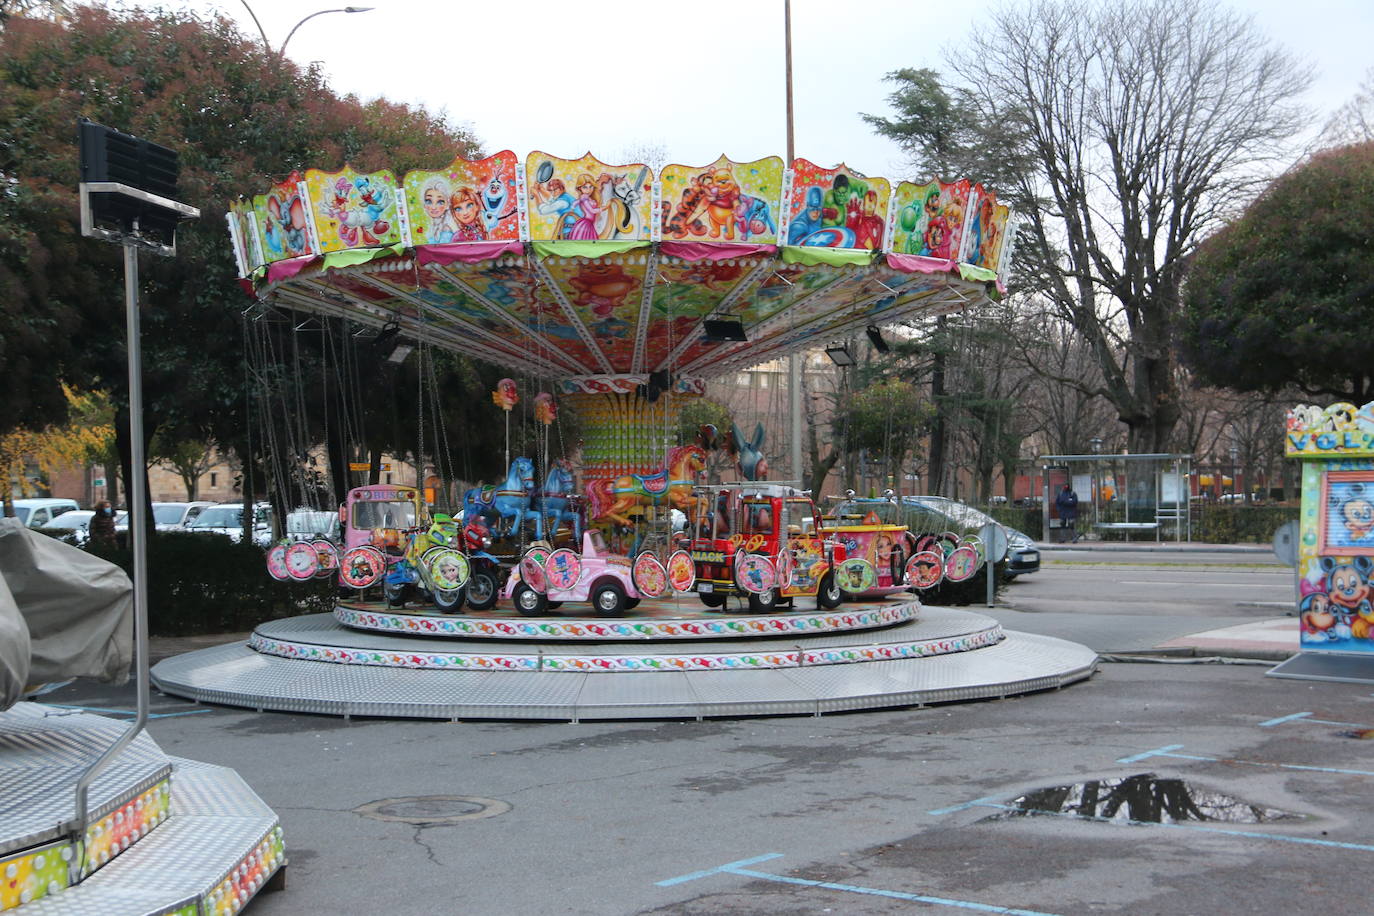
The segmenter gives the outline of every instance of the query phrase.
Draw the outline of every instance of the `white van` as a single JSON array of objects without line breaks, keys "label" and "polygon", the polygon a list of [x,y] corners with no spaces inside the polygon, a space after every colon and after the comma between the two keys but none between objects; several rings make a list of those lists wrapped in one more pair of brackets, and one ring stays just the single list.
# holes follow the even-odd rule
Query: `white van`
[{"label": "white van", "polygon": [[18,499],[13,501],[15,516],[21,523],[31,528],[39,528],[44,527],[55,518],[65,512],[81,508],[75,500],[54,498],[34,498],[32,499]]}]

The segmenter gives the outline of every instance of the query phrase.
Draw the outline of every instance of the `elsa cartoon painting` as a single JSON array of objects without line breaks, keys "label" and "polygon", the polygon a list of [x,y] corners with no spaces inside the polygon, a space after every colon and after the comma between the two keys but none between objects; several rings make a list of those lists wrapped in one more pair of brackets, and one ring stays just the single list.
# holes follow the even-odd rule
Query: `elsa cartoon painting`
[{"label": "elsa cartoon painting", "polygon": [[422,192],[422,204],[426,217],[426,238],[432,243],[444,243],[453,241],[454,229],[449,209],[452,192],[450,184],[444,178],[435,176],[424,185]]}]

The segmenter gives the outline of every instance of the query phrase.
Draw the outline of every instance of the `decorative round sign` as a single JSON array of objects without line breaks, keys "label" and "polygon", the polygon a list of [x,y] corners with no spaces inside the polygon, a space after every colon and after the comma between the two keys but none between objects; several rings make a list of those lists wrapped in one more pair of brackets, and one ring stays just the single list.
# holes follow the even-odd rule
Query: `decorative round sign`
[{"label": "decorative round sign", "polygon": [[675,590],[682,592],[690,591],[695,583],[695,565],[689,552],[684,550],[677,550],[668,558],[667,571],[669,582]]},{"label": "decorative round sign", "polygon": [[425,552],[420,561],[433,588],[445,592],[455,591],[465,585],[470,575],[470,565],[467,557],[457,550],[447,547],[436,546]]},{"label": "decorative round sign", "polygon": [[268,550],[266,556],[267,571],[271,577],[278,581],[285,581],[291,578],[289,570],[285,559],[286,545],[276,545]]},{"label": "decorative round sign", "polygon": [[843,591],[852,594],[859,594],[876,586],[877,577],[875,568],[865,559],[855,557],[841,563],[836,573],[838,583]]},{"label": "decorative round sign", "polygon": [[947,531],[938,535],[939,547],[947,559],[961,544],[962,539],[959,534],[951,531]]},{"label": "decorative round sign", "polygon": [[543,570],[546,575],[549,589],[564,591],[574,588],[578,583],[582,569],[581,557],[575,552],[566,548],[561,548],[552,552],[543,562]]},{"label": "decorative round sign", "polygon": [[792,550],[785,548],[779,552],[776,561],[776,566],[778,578],[778,588],[784,591],[791,587],[794,575],[796,563]]},{"label": "decorative round sign", "polygon": [[306,542],[297,542],[285,547],[284,558],[287,571],[292,578],[298,580],[305,580],[313,578],[316,574],[318,569],[318,554],[313,544]]},{"label": "decorative round sign", "polygon": [[970,546],[960,546],[949,555],[945,562],[945,577],[952,582],[961,582],[973,577],[979,566],[979,560],[977,552]]},{"label": "decorative round sign", "polygon": [[776,584],[777,577],[775,568],[768,557],[758,554],[739,553],[736,557],[735,568],[736,581],[742,589],[754,594],[760,594],[773,588]]},{"label": "decorative round sign", "polygon": [[914,552],[918,553],[923,552],[940,551],[939,538],[937,534],[923,534],[915,538]]},{"label": "decorative round sign", "polygon": [[632,579],[635,587],[643,596],[656,598],[661,597],[669,591],[668,572],[653,553],[647,551],[642,553],[635,559],[632,571]]},{"label": "decorative round sign", "polygon": [[544,569],[536,555],[535,551],[531,550],[522,557],[519,563],[519,571],[522,583],[538,594],[545,594],[548,590],[548,581]]},{"label": "decorative round sign", "polygon": [[1006,558],[1009,548],[1009,537],[1006,528],[996,522],[989,522],[980,528],[979,535],[987,546],[986,554],[990,555],[992,563],[998,563]]},{"label": "decorative round sign", "polygon": [[526,552],[525,556],[531,557],[542,567],[552,552],[550,548],[537,544],[530,547]]},{"label": "decorative round sign", "polygon": [[311,542],[317,554],[317,567],[316,576],[322,578],[330,577],[336,573],[339,566],[339,554],[337,546],[331,541],[323,539],[318,539]]},{"label": "decorative round sign", "polygon": [[905,568],[906,582],[914,588],[925,590],[938,585],[944,576],[944,558],[941,552],[933,550],[917,551],[907,562]]},{"label": "decorative round sign", "polygon": [[983,539],[976,535],[970,535],[962,541],[961,546],[970,547],[975,551],[979,565],[985,562],[987,553],[986,545]]},{"label": "decorative round sign", "polygon": [[344,552],[340,562],[339,575],[341,583],[354,588],[363,589],[373,585],[385,574],[387,564],[385,556],[377,549],[369,545],[361,545]]}]

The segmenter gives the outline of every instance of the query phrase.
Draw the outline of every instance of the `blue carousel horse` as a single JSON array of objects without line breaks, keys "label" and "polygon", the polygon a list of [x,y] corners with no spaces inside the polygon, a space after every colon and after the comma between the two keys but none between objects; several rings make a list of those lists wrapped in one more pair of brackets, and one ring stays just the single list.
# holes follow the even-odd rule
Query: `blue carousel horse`
[{"label": "blue carousel horse", "polygon": [[469,523],[475,517],[480,516],[489,521],[494,531],[502,519],[512,519],[505,534],[514,534],[518,532],[530,508],[532,493],[534,489],[534,467],[531,458],[518,457],[513,460],[504,484],[471,488],[464,493],[464,524]]},{"label": "blue carousel horse", "polygon": [[549,526],[550,541],[560,525],[565,521],[571,524],[575,542],[581,544],[581,515],[572,505],[572,492],[574,477],[570,463],[565,458],[552,462],[540,493],[533,501],[536,526],[536,539],[543,539],[546,520],[551,519]]}]

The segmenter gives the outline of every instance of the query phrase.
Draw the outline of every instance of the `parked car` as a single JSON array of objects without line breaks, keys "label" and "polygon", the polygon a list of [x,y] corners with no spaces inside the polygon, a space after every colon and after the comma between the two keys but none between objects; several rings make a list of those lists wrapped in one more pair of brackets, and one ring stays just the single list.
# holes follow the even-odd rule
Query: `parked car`
[{"label": "parked car", "polygon": [[337,511],[302,508],[289,512],[286,519],[285,536],[292,541],[309,541],[325,539],[338,543],[342,541],[341,522]]},{"label": "parked car", "polygon": [[[152,507],[154,526],[159,531],[177,531],[184,530],[190,521],[197,517],[204,509],[217,504],[210,501],[195,501],[191,502],[152,502]],[[122,513],[116,527],[120,530],[127,530],[129,523],[128,513]]]},{"label": "parked car", "polygon": [[[243,504],[215,504],[204,509],[186,527],[186,531],[201,534],[217,534],[229,537],[233,542],[240,542],[243,532]],[[272,510],[268,503],[263,502],[253,505],[253,541],[260,546],[269,546],[272,541]]]},{"label": "parked car", "polygon": [[[72,545],[82,546],[88,542],[90,534],[89,527],[95,514],[93,510],[69,510],[59,515],[41,527],[43,532]],[[116,515],[116,526],[127,516],[123,510]]]},{"label": "parked car", "polygon": [[1008,560],[1006,574],[1008,579],[1013,579],[1017,576],[1037,572],[1040,568],[1040,554],[1036,543],[1029,536],[1017,529],[1006,527],[1009,537]]},{"label": "parked car", "polygon": [[30,498],[13,500],[15,516],[21,523],[31,528],[46,527],[55,518],[67,512],[81,508],[75,500],[60,498]]}]

